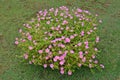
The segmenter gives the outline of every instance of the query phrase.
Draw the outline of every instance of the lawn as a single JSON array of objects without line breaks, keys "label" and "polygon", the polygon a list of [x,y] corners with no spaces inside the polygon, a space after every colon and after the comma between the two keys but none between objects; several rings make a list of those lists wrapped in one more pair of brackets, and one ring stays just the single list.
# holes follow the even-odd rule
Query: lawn
[{"label": "lawn", "polygon": [[[120,42],[120,0],[48,0],[0,0],[0,80],[120,80],[120,46],[119,48]],[[101,49],[100,56],[98,57],[105,66],[105,68],[102,72],[98,71],[96,71],[93,75],[88,68],[83,68],[79,70],[78,70],[71,76],[64,75],[60,75],[58,71],[54,71],[50,69],[48,69],[44,70],[43,67],[31,65],[27,65],[23,63],[21,63],[21,60],[17,58],[17,54],[18,56],[20,54],[20,50],[14,45],[15,37],[18,36],[18,29],[22,27],[23,23],[29,20],[36,15],[37,11],[48,8],[55,7],[63,6],[64,5],[72,8],[74,6],[89,10],[93,13],[95,13],[99,14],[99,18],[103,20],[103,22],[99,27],[98,29],[101,40],[98,46],[99,49]]]}]

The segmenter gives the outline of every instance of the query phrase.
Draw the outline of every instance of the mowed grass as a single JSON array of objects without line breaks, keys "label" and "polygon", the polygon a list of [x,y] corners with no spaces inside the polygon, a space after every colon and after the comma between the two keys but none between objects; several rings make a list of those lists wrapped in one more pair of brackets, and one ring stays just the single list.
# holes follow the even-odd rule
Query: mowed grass
[{"label": "mowed grass", "polygon": [[[0,0],[0,80],[120,80],[120,4],[120,0],[48,0]],[[36,16],[37,11],[48,8],[55,7],[63,6],[63,5],[67,6],[71,8],[75,6],[84,9],[89,10],[93,13],[98,13],[100,18],[104,21],[103,22],[98,28],[101,41],[98,46],[98,47],[101,51],[99,56],[98,57],[101,63],[105,64],[105,69],[101,72],[96,70],[94,74],[92,74],[88,68],[83,68],[79,70],[75,70],[77,71],[71,76],[64,75],[60,75],[58,71],[56,70],[54,71],[50,69],[45,69],[45,70],[41,67],[40,66],[28,65],[20,62],[22,61],[15,56],[19,55],[21,51],[14,44],[15,37],[19,36],[18,35],[18,29],[21,28],[23,23],[29,20],[33,17]]]}]

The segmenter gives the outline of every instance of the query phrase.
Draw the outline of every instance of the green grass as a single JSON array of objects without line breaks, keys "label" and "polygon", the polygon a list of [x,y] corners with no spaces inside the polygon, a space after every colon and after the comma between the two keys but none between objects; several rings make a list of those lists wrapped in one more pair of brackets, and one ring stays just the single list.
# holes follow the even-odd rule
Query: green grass
[{"label": "green grass", "polygon": [[[120,80],[120,32],[120,4],[120,0],[48,0],[0,0],[0,80]],[[44,70],[41,66],[27,65],[20,62],[22,61],[15,56],[20,54],[20,50],[18,50],[14,44],[15,37],[18,36],[18,29],[24,26],[21,25],[28,20],[30,20],[34,15],[35,17],[36,12],[42,9],[53,7],[58,7],[64,5],[65,5],[69,7],[75,7],[73,6],[81,7],[81,8],[89,10],[94,13],[98,13],[103,21],[103,22],[99,27],[99,32],[101,39],[101,41],[98,46],[102,51],[101,52],[99,58],[104,65],[105,63],[105,68],[102,72],[96,71],[95,74],[91,74],[90,70],[87,68],[83,68],[79,70],[78,70],[71,76],[64,75],[60,75],[58,71],[53,71],[50,69]]]}]

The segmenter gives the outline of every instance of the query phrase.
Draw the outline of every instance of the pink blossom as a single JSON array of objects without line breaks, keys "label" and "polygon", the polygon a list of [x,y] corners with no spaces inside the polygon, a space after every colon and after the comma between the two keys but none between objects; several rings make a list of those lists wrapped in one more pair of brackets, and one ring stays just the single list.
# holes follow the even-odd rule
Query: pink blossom
[{"label": "pink blossom", "polygon": [[68,24],[68,21],[64,20],[62,24],[63,25]]},{"label": "pink blossom", "polygon": [[83,12],[81,11],[83,10],[78,8],[77,11],[79,12]]},{"label": "pink blossom", "polygon": [[104,68],[104,65],[102,64],[99,65],[101,66],[99,67]]},{"label": "pink blossom", "polygon": [[87,33],[88,35],[91,34],[89,31]]},{"label": "pink blossom", "polygon": [[74,39],[74,36],[72,35],[71,34],[70,39]]},{"label": "pink blossom", "polygon": [[93,60],[96,56],[94,55],[92,55]]},{"label": "pink blossom", "polygon": [[81,31],[81,36],[84,36],[84,31]]},{"label": "pink blossom", "polygon": [[85,54],[88,54],[88,51],[85,51]]},{"label": "pink blossom", "polygon": [[98,49],[96,48],[93,49],[96,51],[98,51]]},{"label": "pink blossom", "polygon": [[86,45],[85,48],[88,49],[89,47],[90,46]]},{"label": "pink blossom", "polygon": [[75,52],[73,50],[69,50],[71,51],[69,52],[73,54]]},{"label": "pink blossom", "polygon": [[82,62],[85,62],[86,60],[85,56],[83,59],[82,57]]},{"label": "pink blossom", "polygon": [[46,68],[47,68],[47,64],[44,64],[43,67]]},{"label": "pink blossom", "polygon": [[65,35],[64,37],[63,35],[61,39],[65,39]]},{"label": "pink blossom", "polygon": [[78,34],[74,34],[75,38]]},{"label": "pink blossom", "polygon": [[28,53],[24,54],[24,59],[28,59],[28,54],[26,54]]},{"label": "pink blossom", "polygon": [[79,55],[79,56],[82,60],[83,56],[83,55]]},{"label": "pink blossom", "polygon": [[91,32],[93,32],[92,28],[90,31]]},{"label": "pink blossom", "polygon": [[57,52],[60,54],[62,54],[62,51]]},{"label": "pink blossom", "polygon": [[64,14],[65,13],[60,13],[60,16],[63,16]]},{"label": "pink blossom", "polygon": [[49,45],[49,48],[52,48],[52,45]]},{"label": "pink blossom", "polygon": [[18,45],[20,43],[17,41],[15,41],[15,44]]},{"label": "pink blossom", "polygon": [[70,41],[69,37],[68,39],[67,37],[65,40],[65,43],[69,43]]},{"label": "pink blossom", "polygon": [[92,62],[91,58],[89,61],[90,62]]},{"label": "pink blossom", "polygon": [[53,30],[56,28],[52,27],[50,28]]},{"label": "pink blossom", "polygon": [[84,26],[84,22],[81,23],[82,27]]},{"label": "pink blossom", "polygon": [[22,42],[25,42],[27,40],[23,39]]},{"label": "pink blossom", "polygon": [[28,37],[28,40],[32,40],[32,36],[30,34]]},{"label": "pink blossom", "polygon": [[45,59],[48,60],[49,58],[50,57],[46,56]]},{"label": "pink blossom", "polygon": [[98,62],[98,60],[95,60],[94,63],[97,64]]},{"label": "pink blossom", "polygon": [[83,44],[81,43],[76,44],[79,46],[80,46]]},{"label": "pink blossom", "polygon": [[89,64],[89,68],[92,68],[92,64]]},{"label": "pink blossom", "polygon": [[23,32],[22,31],[22,29],[19,29],[19,33]]},{"label": "pink blossom", "polygon": [[96,39],[96,43],[100,42],[99,41],[99,37],[97,35]]},{"label": "pink blossom", "polygon": [[78,66],[81,67],[83,65],[79,63]]},{"label": "pink blossom", "polygon": [[50,52],[50,49],[46,48],[48,49],[45,49],[45,52],[48,53]]},{"label": "pink blossom", "polygon": [[69,27],[67,25],[66,30],[69,30]]},{"label": "pink blossom", "polygon": [[64,74],[64,70],[61,70],[60,73],[63,74]]},{"label": "pink blossom", "polygon": [[62,62],[61,60],[59,64],[62,65],[65,63],[65,60],[62,60]]},{"label": "pink blossom", "polygon": [[43,50],[39,50],[38,52],[39,54],[43,53]]},{"label": "pink blossom", "polygon": [[80,50],[79,55],[83,55],[83,52],[81,51]]},{"label": "pink blossom", "polygon": [[32,50],[34,48],[31,46],[29,46],[29,50]]},{"label": "pink blossom", "polygon": [[50,21],[47,21],[46,24],[50,24]]},{"label": "pink blossom", "polygon": [[53,64],[52,64],[50,64],[50,68],[52,68],[53,70],[54,66]]},{"label": "pink blossom", "polygon": [[31,60],[30,62],[29,60],[29,64],[32,64]]},{"label": "pink blossom", "polygon": [[68,75],[72,75],[72,71],[70,69],[68,72]]},{"label": "pink blossom", "polygon": [[65,45],[61,44],[61,48],[65,48]]}]

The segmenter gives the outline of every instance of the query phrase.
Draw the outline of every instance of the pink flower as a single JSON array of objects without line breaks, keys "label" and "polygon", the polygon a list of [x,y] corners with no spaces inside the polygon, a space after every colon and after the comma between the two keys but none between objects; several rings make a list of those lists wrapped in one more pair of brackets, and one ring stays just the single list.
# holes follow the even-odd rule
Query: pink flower
[{"label": "pink flower", "polygon": [[45,59],[48,60],[49,58],[50,57],[46,56]]},{"label": "pink flower", "polygon": [[89,64],[89,68],[92,68],[92,64]]},{"label": "pink flower", "polygon": [[53,64],[52,64],[50,64],[50,68],[52,68],[53,70],[54,66]]},{"label": "pink flower", "polygon": [[60,54],[62,54],[62,51],[57,52]]},{"label": "pink flower", "polygon": [[32,36],[30,35],[28,35],[28,40],[32,40]]},{"label": "pink flower", "polygon": [[83,55],[83,52],[81,51],[80,50],[79,55]]},{"label": "pink flower", "polygon": [[46,24],[50,24],[50,21],[47,21]]},{"label": "pink flower", "polygon": [[24,54],[24,59],[28,59],[28,54],[26,54],[28,53]]},{"label": "pink flower", "polygon": [[19,29],[19,33],[23,32],[22,31],[22,29]]},{"label": "pink flower", "polygon": [[74,39],[74,36],[72,35],[71,34],[70,39]]},{"label": "pink flower", "polygon": [[62,24],[63,25],[68,24],[68,21],[64,20]]},{"label": "pink flower", "polygon": [[93,32],[92,28],[90,31],[91,32]]},{"label": "pink flower", "polygon": [[82,43],[79,43],[76,45],[81,46]]},{"label": "pink flower", "polygon": [[32,64],[31,60],[30,62],[29,60],[29,64]]},{"label": "pink flower", "polygon": [[83,56],[83,55],[79,55],[79,56],[82,60]]},{"label": "pink flower", "polygon": [[34,48],[31,46],[29,46],[29,50],[32,50]]},{"label": "pink flower", "polygon": [[85,56],[82,60],[82,62],[85,62],[86,60]]},{"label": "pink flower", "polygon": [[91,34],[89,31],[87,33],[88,35]]},{"label": "pink flower", "polygon": [[62,65],[65,63],[65,60],[62,60],[62,62],[61,60],[59,64]]},{"label": "pink flower", "polygon": [[47,68],[47,64],[44,64],[43,67],[46,68]]},{"label": "pink flower", "polygon": [[56,28],[52,27],[50,28],[53,30]]},{"label": "pink flower", "polygon": [[51,50],[47,48],[45,51],[47,53],[51,52],[49,51]]},{"label": "pink flower", "polygon": [[87,50],[89,48],[87,44],[85,47]]},{"label": "pink flower", "polygon": [[77,11],[79,12],[83,12],[81,11],[83,10],[78,8]]},{"label": "pink flower", "polygon": [[49,48],[52,48],[52,45],[49,45]]},{"label": "pink flower", "polygon": [[39,50],[38,52],[39,54],[43,53],[43,50]]},{"label": "pink flower", "polygon": [[15,41],[15,44],[18,45],[20,43],[17,41]]},{"label": "pink flower", "polygon": [[82,27],[84,26],[84,22],[81,23]]},{"label": "pink flower", "polygon": [[69,37],[68,39],[67,37],[65,40],[65,43],[69,43],[70,41]]},{"label": "pink flower", "polygon": [[78,66],[81,67],[83,65],[79,63]]},{"label": "pink flower", "polygon": [[65,48],[65,45],[61,44],[61,48]]},{"label": "pink flower", "polygon": [[81,36],[84,36],[84,31],[81,31]]},{"label": "pink flower", "polygon": [[104,65],[102,64],[99,65],[101,66],[99,67],[104,68]]},{"label": "pink flower", "polygon": [[93,49],[96,51],[98,51],[98,49],[96,48]]},{"label": "pink flower", "polygon": [[67,25],[66,30],[69,30],[69,27]]},{"label": "pink flower", "polygon": [[64,74],[64,70],[61,70],[60,73],[63,74]]},{"label": "pink flower", "polygon": [[96,39],[96,43],[100,42],[99,41],[99,37],[97,35]]},{"label": "pink flower", "polygon": [[97,64],[98,62],[98,60],[95,60],[94,63]]},{"label": "pink flower", "polygon": [[74,38],[75,37],[79,34],[74,34]]},{"label": "pink flower", "polygon": [[92,55],[93,60],[95,57],[95,55]]},{"label": "pink flower", "polygon": [[69,50],[71,51],[69,52],[73,54],[75,52],[73,50]]},{"label": "pink flower", "polygon": [[68,72],[68,75],[72,75],[72,71],[70,69]]}]

